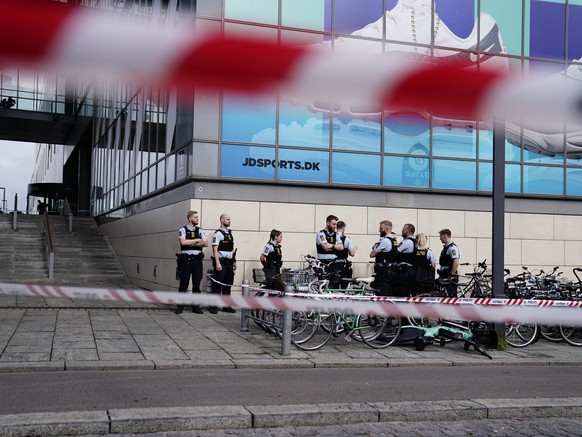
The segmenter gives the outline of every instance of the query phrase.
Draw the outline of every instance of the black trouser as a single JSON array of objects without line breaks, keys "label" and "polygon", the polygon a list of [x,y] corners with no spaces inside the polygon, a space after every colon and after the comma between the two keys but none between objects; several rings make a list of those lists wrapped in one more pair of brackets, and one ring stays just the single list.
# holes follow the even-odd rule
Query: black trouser
[{"label": "black trouser", "polygon": [[[191,277],[192,281],[192,293],[200,293],[200,285],[203,275],[203,261],[202,263],[203,256],[195,255],[178,255],[179,285],[178,291],[185,293],[188,291],[188,287]],[[178,308],[183,308],[183,305],[178,305]]]},{"label": "black trouser", "polygon": [[393,285],[393,291],[392,289],[393,296],[404,297],[408,297],[414,294],[415,271],[412,267],[402,266],[398,266],[396,274]]},{"label": "black trouser", "polygon": [[[214,281],[212,281],[212,293],[216,294],[231,295],[231,286],[234,281],[234,277],[233,260],[226,258],[221,258],[220,261],[222,268],[221,272],[216,269],[216,262],[213,258],[213,277]],[[230,284],[228,285],[222,285],[219,283],[225,284]],[[220,283],[215,282],[217,281]]]},{"label": "black trouser", "polygon": [[375,280],[371,283],[371,287],[377,290],[377,296],[392,296],[393,292],[394,272],[390,266],[386,266],[382,264],[375,264],[374,269],[374,274]]},{"label": "black trouser", "polygon": [[[341,262],[337,265],[339,265],[341,269],[339,273],[341,279],[341,286],[342,290],[347,288],[349,283],[350,283],[349,279],[353,277],[353,272],[352,265],[351,261],[346,260],[343,262]],[[342,280],[345,279],[347,280]]]},{"label": "black trouser", "polygon": [[340,287],[341,283],[341,275],[346,263],[341,262],[334,262],[334,260],[320,260],[325,266],[325,277],[329,282],[329,288],[336,289]]},{"label": "black trouser", "polygon": [[458,275],[453,276],[449,277],[449,270],[439,271],[439,276],[442,281],[443,279],[443,286],[445,290],[448,297],[458,297]]}]

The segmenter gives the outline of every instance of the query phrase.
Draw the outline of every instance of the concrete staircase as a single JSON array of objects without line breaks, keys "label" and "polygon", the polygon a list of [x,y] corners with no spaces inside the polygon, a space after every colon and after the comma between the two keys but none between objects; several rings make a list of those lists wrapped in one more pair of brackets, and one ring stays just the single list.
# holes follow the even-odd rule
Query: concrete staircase
[{"label": "concrete staircase", "polygon": [[12,214],[0,214],[0,282],[35,283],[69,285],[93,285],[99,287],[134,288],[127,278],[116,255],[105,236],[103,236],[92,218],[74,217],[72,234],[68,232],[66,220],[61,216],[50,216],[50,221],[55,252],[54,279],[48,280],[48,265],[45,250],[45,241],[41,231],[42,217],[37,215],[18,215],[18,230],[12,230]]}]

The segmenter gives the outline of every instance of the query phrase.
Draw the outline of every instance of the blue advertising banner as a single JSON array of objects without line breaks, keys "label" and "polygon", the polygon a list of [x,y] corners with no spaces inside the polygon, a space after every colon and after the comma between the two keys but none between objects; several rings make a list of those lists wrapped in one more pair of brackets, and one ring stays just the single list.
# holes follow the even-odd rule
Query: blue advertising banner
[{"label": "blue advertising banner", "polygon": [[[222,138],[224,142],[241,143],[245,145],[226,144],[222,146],[221,175],[225,177],[396,187],[431,188],[470,191],[490,191],[492,187],[492,132],[475,121],[433,119],[427,114],[390,113],[381,109],[363,106],[341,106],[328,102],[288,100],[285,95],[278,100],[273,96],[241,101],[231,95],[224,95],[222,114]],[[478,2],[465,0],[315,0],[259,1],[266,9],[250,8],[254,1],[228,0],[226,19],[252,22],[255,13],[257,23],[276,24],[278,13],[281,25],[293,27],[293,33],[308,28],[311,36],[337,51],[353,48],[369,51],[373,54],[394,51],[407,53],[417,59],[426,59],[430,56],[462,60],[471,68],[479,61],[480,67],[523,70],[545,67],[558,72],[564,70],[564,60],[582,60],[582,1],[528,0],[482,0]],[[526,119],[522,126],[513,126],[513,134],[505,147],[507,192],[561,195],[582,195],[580,185],[582,169],[571,169],[572,164],[582,166],[582,150],[578,151],[573,133],[582,131],[582,126],[550,127],[529,126]],[[582,66],[572,65],[565,74],[572,80],[582,80]],[[478,49],[498,56],[467,56]],[[539,57],[535,60],[520,60],[521,55]],[[505,54],[518,56],[509,61]],[[437,49],[428,48],[433,40]]]}]

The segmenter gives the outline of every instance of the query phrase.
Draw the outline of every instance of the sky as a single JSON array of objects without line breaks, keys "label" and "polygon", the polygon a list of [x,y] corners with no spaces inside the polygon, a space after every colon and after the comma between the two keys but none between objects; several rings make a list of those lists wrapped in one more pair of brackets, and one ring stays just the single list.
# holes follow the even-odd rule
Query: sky
[{"label": "sky", "polygon": [[[18,210],[22,211],[26,209],[26,203],[27,187],[30,182],[34,168],[34,143],[23,143],[10,141],[0,140],[0,188],[5,188],[5,190],[0,189],[0,204],[4,199],[4,193],[6,201],[6,206],[11,212],[14,208],[14,196],[18,193]],[[0,208],[4,206],[0,205]]]}]

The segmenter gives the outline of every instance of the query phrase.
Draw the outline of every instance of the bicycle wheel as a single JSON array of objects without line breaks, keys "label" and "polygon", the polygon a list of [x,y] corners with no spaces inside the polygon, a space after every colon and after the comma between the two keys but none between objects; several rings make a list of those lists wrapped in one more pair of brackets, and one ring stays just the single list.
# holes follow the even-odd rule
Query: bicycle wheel
[{"label": "bicycle wheel", "polygon": [[562,337],[565,341],[571,345],[576,346],[582,346],[582,327],[576,326],[564,326],[560,325],[559,330]]},{"label": "bicycle wheel", "polygon": [[297,312],[297,316],[293,316],[293,328],[291,338],[292,343],[301,350],[311,351],[319,349],[327,343],[334,333],[337,324],[335,314],[330,314],[315,312]]},{"label": "bicycle wheel", "polygon": [[369,346],[376,349],[382,349],[394,344],[401,330],[401,325],[400,318],[388,316],[364,315],[360,315],[357,331],[359,331],[361,339]]},{"label": "bicycle wheel", "polygon": [[506,342],[513,347],[519,347],[517,348],[525,347],[537,341],[540,336],[539,325],[534,324],[506,323]]},{"label": "bicycle wheel", "polygon": [[564,340],[563,336],[561,334],[559,325],[540,325],[540,335],[545,339],[551,342],[560,342]]}]

